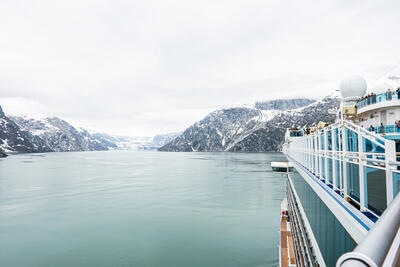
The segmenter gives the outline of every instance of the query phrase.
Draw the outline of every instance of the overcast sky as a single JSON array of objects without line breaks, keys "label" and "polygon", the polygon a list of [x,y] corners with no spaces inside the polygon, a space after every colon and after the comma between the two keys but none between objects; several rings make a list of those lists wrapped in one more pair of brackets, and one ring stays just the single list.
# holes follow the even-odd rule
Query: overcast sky
[{"label": "overcast sky", "polygon": [[34,116],[59,116],[75,125],[113,134],[144,135],[181,131],[214,109],[269,99],[296,97],[322,97],[338,87],[341,79],[348,75],[361,74],[371,86],[377,79],[389,74],[400,75],[400,1],[351,1],[259,0],[228,1],[208,0],[195,1],[183,0],[107,1],[99,0],[37,1],[1,0],[0,5],[0,103],[7,114]]}]

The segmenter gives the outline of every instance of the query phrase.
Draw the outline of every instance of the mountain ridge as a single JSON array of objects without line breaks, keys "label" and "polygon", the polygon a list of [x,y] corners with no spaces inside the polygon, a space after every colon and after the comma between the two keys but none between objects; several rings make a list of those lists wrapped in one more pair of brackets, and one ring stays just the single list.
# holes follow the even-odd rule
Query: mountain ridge
[{"label": "mountain ridge", "polygon": [[[252,107],[243,107],[229,108],[213,111],[204,118],[188,128],[179,136],[164,146],[159,149],[162,151],[173,151],[177,152],[181,151],[190,152],[196,151],[225,152],[255,152],[278,151],[283,141],[283,136],[286,129],[296,125],[297,127],[310,126],[317,123],[320,120],[331,122],[335,119],[337,109],[339,105],[339,95],[335,92],[330,95],[318,101],[310,99],[306,100],[293,99],[275,100],[262,102],[258,102]],[[304,122],[301,117],[308,117]],[[269,106],[273,109],[264,109]]]},{"label": "mountain ridge", "polygon": [[328,121],[335,119],[333,114],[337,109],[337,101],[331,96],[318,101],[304,98],[280,99],[258,102],[253,105],[245,105],[225,108],[213,111],[181,133],[162,134],[151,137],[119,136],[102,133],[90,132],[83,128],[77,128],[66,121],[56,117],[49,117],[41,119],[35,119],[19,116],[6,116],[0,105],[0,156],[4,156],[4,152],[11,153],[40,152],[90,151],[109,150],[150,150],[173,151],[205,151],[218,152],[222,151],[239,152],[257,152],[278,150],[282,142],[284,130],[294,125],[301,126],[308,126],[318,119]]},{"label": "mountain ridge", "polygon": [[91,133],[85,129],[75,127],[66,121],[57,117],[48,117],[40,119],[35,119],[24,116],[6,116],[0,105],[0,157],[7,155],[4,153],[25,153],[48,152],[90,151],[117,150],[155,150],[178,135],[176,133],[156,135],[152,137],[137,137],[117,136],[101,133]]}]

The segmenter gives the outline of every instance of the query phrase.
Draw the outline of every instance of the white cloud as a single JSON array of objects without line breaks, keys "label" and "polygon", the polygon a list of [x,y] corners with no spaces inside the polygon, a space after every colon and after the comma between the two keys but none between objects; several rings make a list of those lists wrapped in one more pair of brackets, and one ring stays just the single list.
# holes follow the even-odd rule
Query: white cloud
[{"label": "white cloud", "polygon": [[[343,77],[350,74],[362,74],[371,85],[388,70],[399,64],[398,47],[400,35],[398,10],[400,6],[398,1],[249,1],[187,1],[182,0],[144,1],[9,1],[0,2],[0,95],[0,103],[6,112],[58,116],[78,125],[112,133],[142,135],[181,130],[216,108],[238,103],[248,103],[273,98],[298,96],[319,98],[336,88]],[[400,68],[395,68],[390,73],[399,74]]]}]

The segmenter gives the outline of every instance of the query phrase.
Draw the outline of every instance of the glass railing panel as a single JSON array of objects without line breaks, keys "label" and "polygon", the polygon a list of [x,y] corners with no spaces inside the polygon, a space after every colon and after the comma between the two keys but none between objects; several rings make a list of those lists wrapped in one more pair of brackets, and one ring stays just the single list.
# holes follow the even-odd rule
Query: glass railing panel
[{"label": "glass railing panel", "polygon": [[386,125],[385,128],[385,132],[388,133],[394,133],[395,132],[394,125]]},{"label": "glass railing panel", "polygon": [[324,135],[320,134],[319,136],[320,146],[321,144],[321,149],[324,150],[325,148]]},{"label": "glass railing panel", "polygon": [[361,100],[357,103],[357,107],[360,108],[362,108],[372,104],[378,103],[395,100],[400,99],[400,92],[387,92],[376,95],[373,95],[369,97],[367,97]]},{"label": "glass railing panel", "polygon": [[366,179],[366,192],[365,192],[367,204],[368,209],[369,209],[378,215],[381,215],[386,208],[387,199],[386,198],[386,174],[385,170],[369,167],[364,167],[364,172]]},{"label": "glass railing panel", "polygon": [[302,130],[291,130],[290,132],[290,136],[293,137],[302,137],[304,134]]},{"label": "glass railing panel", "polygon": [[[344,188],[343,176],[344,162],[342,161],[340,162],[341,166],[341,171],[340,184],[339,182],[340,186],[339,188],[342,189]],[[343,157],[340,158],[343,160]]]},{"label": "glass railing panel", "polygon": [[337,127],[335,130],[334,128],[335,134],[334,147],[336,151],[340,151],[339,136],[339,130]]},{"label": "glass railing panel", "polygon": [[326,174],[325,176],[325,159],[326,158],[322,157],[321,162],[321,178],[325,178]]},{"label": "glass railing panel", "polygon": [[328,156],[327,160],[328,176],[327,178],[330,183],[333,184],[333,169],[332,158],[329,158]]},{"label": "glass railing panel", "polygon": [[334,161],[335,165],[334,163],[335,171],[335,176],[336,184],[334,185],[336,188],[340,188],[340,161],[335,159]]},{"label": "glass railing panel", "polygon": [[400,191],[400,171],[398,172],[393,172],[393,182],[394,198]]},{"label": "glass railing panel", "polygon": [[356,152],[358,152],[358,133],[355,132],[347,128],[346,129],[347,147],[347,151]]},{"label": "glass railing panel", "polygon": [[348,162],[346,165],[347,165],[347,185],[348,195],[354,199],[358,201],[360,200],[360,193],[359,174],[359,168],[358,164],[356,164]]},{"label": "glass railing panel", "polygon": [[[370,141],[369,139],[363,138],[363,152],[372,153],[385,153],[385,149],[381,146],[378,145]],[[378,143],[380,143],[379,140]]]},{"label": "glass railing panel", "polygon": [[314,155],[312,155],[312,163],[313,167],[315,170],[316,171],[317,171],[316,160],[316,156]]},{"label": "glass railing panel", "polygon": [[331,131],[327,131],[327,149],[330,151],[332,151],[332,133]]}]

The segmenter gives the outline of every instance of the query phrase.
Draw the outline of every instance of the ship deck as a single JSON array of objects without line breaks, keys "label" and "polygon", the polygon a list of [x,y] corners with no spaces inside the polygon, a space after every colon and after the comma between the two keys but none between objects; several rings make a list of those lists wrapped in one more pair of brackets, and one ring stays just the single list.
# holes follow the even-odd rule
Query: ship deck
[{"label": "ship deck", "polygon": [[291,231],[289,225],[290,223],[287,222],[287,217],[283,216],[282,215],[281,226],[281,259],[282,267],[287,267],[295,265],[295,257],[294,252],[293,241]]}]

